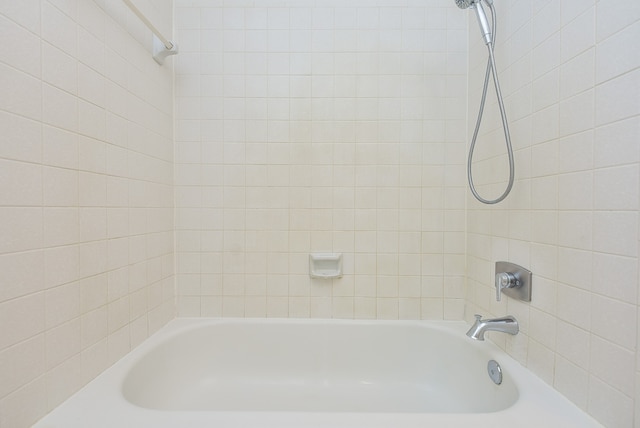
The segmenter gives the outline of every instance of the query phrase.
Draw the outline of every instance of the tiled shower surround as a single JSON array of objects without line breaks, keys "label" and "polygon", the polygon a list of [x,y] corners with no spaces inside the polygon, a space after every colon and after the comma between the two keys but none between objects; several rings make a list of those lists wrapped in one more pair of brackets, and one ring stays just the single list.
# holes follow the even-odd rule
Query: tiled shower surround
[{"label": "tiled shower surround", "polygon": [[[178,313],[182,316],[313,317],[409,319],[461,319],[464,310],[465,238],[465,176],[464,172],[467,48],[466,15],[447,1],[266,1],[251,2],[176,2],[175,33],[182,44],[176,64],[176,242]],[[309,252],[338,252],[344,255],[345,276],[338,280],[311,280],[308,275]]]},{"label": "tiled shower surround", "polygon": [[172,67],[159,68],[146,49],[151,36],[120,1],[51,1],[0,1],[0,176],[2,180],[0,210],[0,428],[27,428],[175,316],[174,295]]},{"label": "tiled shower surround", "polygon": [[[466,151],[477,111],[487,56],[473,15],[445,0],[134,0],[167,35],[172,33],[181,50],[161,68],[150,58],[150,32],[117,0],[0,0],[0,174],[5,184],[0,199],[0,267],[0,428],[29,426],[174,316],[471,319],[475,312],[488,316],[515,314],[523,328],[518,336],[489,335],[515,358],[609,428],[640,426],[640,382],[638,341],[638,239],[640,135],[640,3],[630,0],[495,0],[498,16],[497,61],[515,148],[516,180],[512,195],[498,206],[481,206],[466,188]],[[494,93],[491,87],[474,168],[480,192],[489,198],[504,189],[507,167]],[[513,261],[535,272],[532,304],[493,299],[493,262]],[[308,279],[309,252],[343,252],[345,277],[332,281]]]},{"label": "tiled shower surround", "polygon": [[[520,321],[521,333],[515,337],[491,336],[515,358],[608,427],[631,427],[640,425],[637,337],[638,329],[638,238],[640,123],[640,55],[633,41],[640,37],[640,6],[631,1],[496,1],[499,22],[497,56],[515,149],[517,176],[512,195],[502,204],[483,207],[470,196],[467,203],[467,303],[465,317],[470,322],[475,312],[490,315],[513,314]],[[498,111],[491,91],[485,130],[479,142],[475,179],[484,195],[499,195],[508,172]],[[493,277],[495,260],[508,260],[531,269],[534,274],[533,300],[529,305],[509,299],[496,303]],[[478,35],[475,21],[469,24],[469,130],[474,124],[486,66],[486,51]]]}]

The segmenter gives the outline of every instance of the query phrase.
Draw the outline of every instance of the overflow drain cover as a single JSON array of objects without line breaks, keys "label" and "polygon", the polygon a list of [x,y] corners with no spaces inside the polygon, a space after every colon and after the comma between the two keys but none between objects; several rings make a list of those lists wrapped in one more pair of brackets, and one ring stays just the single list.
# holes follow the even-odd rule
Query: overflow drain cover
[{"label": "overflow drain cover", "polygon": [[487,368],[489,376],[494,383],[498,385],[502,384],[502,370],[499,364],[494,360],[490,360],[488,363]]}]

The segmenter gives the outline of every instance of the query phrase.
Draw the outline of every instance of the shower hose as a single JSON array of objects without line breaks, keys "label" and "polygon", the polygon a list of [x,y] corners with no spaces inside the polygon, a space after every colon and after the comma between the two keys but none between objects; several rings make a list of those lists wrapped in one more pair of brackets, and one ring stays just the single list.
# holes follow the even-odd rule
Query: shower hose
[{"label": "shower hose", "polygon": [[[491,12],[492,25],[491,40],[487,45],[489,57],[487,63],[481,101],[476,123],[469,150],[467,166],[467,175],[471,192],[478,201],[485,204],[495,204],[500,202],[506,198],[513,187],[515,171],[513,151],[508,124],[502,95],[497,74],[494,53],[494,48],[496,29],[496,16],[494,6],[489,1],[487,3]],[[507,186],[504,192],[497,199],[486,199],[480,196],[474,185],[472,170],[472,161],[479,130],[482,121],[485,105],[490,75],[492,75],[497,97],[505,139],[509,164],[509,178]]]}]

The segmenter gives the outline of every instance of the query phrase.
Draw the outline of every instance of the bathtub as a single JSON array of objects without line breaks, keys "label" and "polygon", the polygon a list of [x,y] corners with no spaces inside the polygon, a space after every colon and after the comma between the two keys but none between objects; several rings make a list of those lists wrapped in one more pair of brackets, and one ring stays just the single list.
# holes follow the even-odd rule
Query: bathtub
[{"label": "bathtub", "polygon": [[[200,427],[274,428],[483,427],[596,427],[600,425],[489,342],[476,342],[463,335],[468,326],[460,322],[294,320],[175,319],[36,424],[36,428],[131,428]],[[489,360],[496,360],[502,368],[502,384],[493,383],[486,371]]]}]

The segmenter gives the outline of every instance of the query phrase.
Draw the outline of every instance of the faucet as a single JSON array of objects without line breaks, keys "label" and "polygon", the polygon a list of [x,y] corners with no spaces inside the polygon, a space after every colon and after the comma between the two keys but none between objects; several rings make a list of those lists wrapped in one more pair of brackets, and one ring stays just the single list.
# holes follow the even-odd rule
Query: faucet
[{"label": "faucet", "polygon": [[485,332],[488,331],[497,331],[515,335],[519,332],[519,326],[517,320],[512,316],[507,316],[500,318],[482,320],[482,316],[476,313],[475,318],[475,322],[471,328],[467,331],[466,335],[475,340],[483,341]]}]

